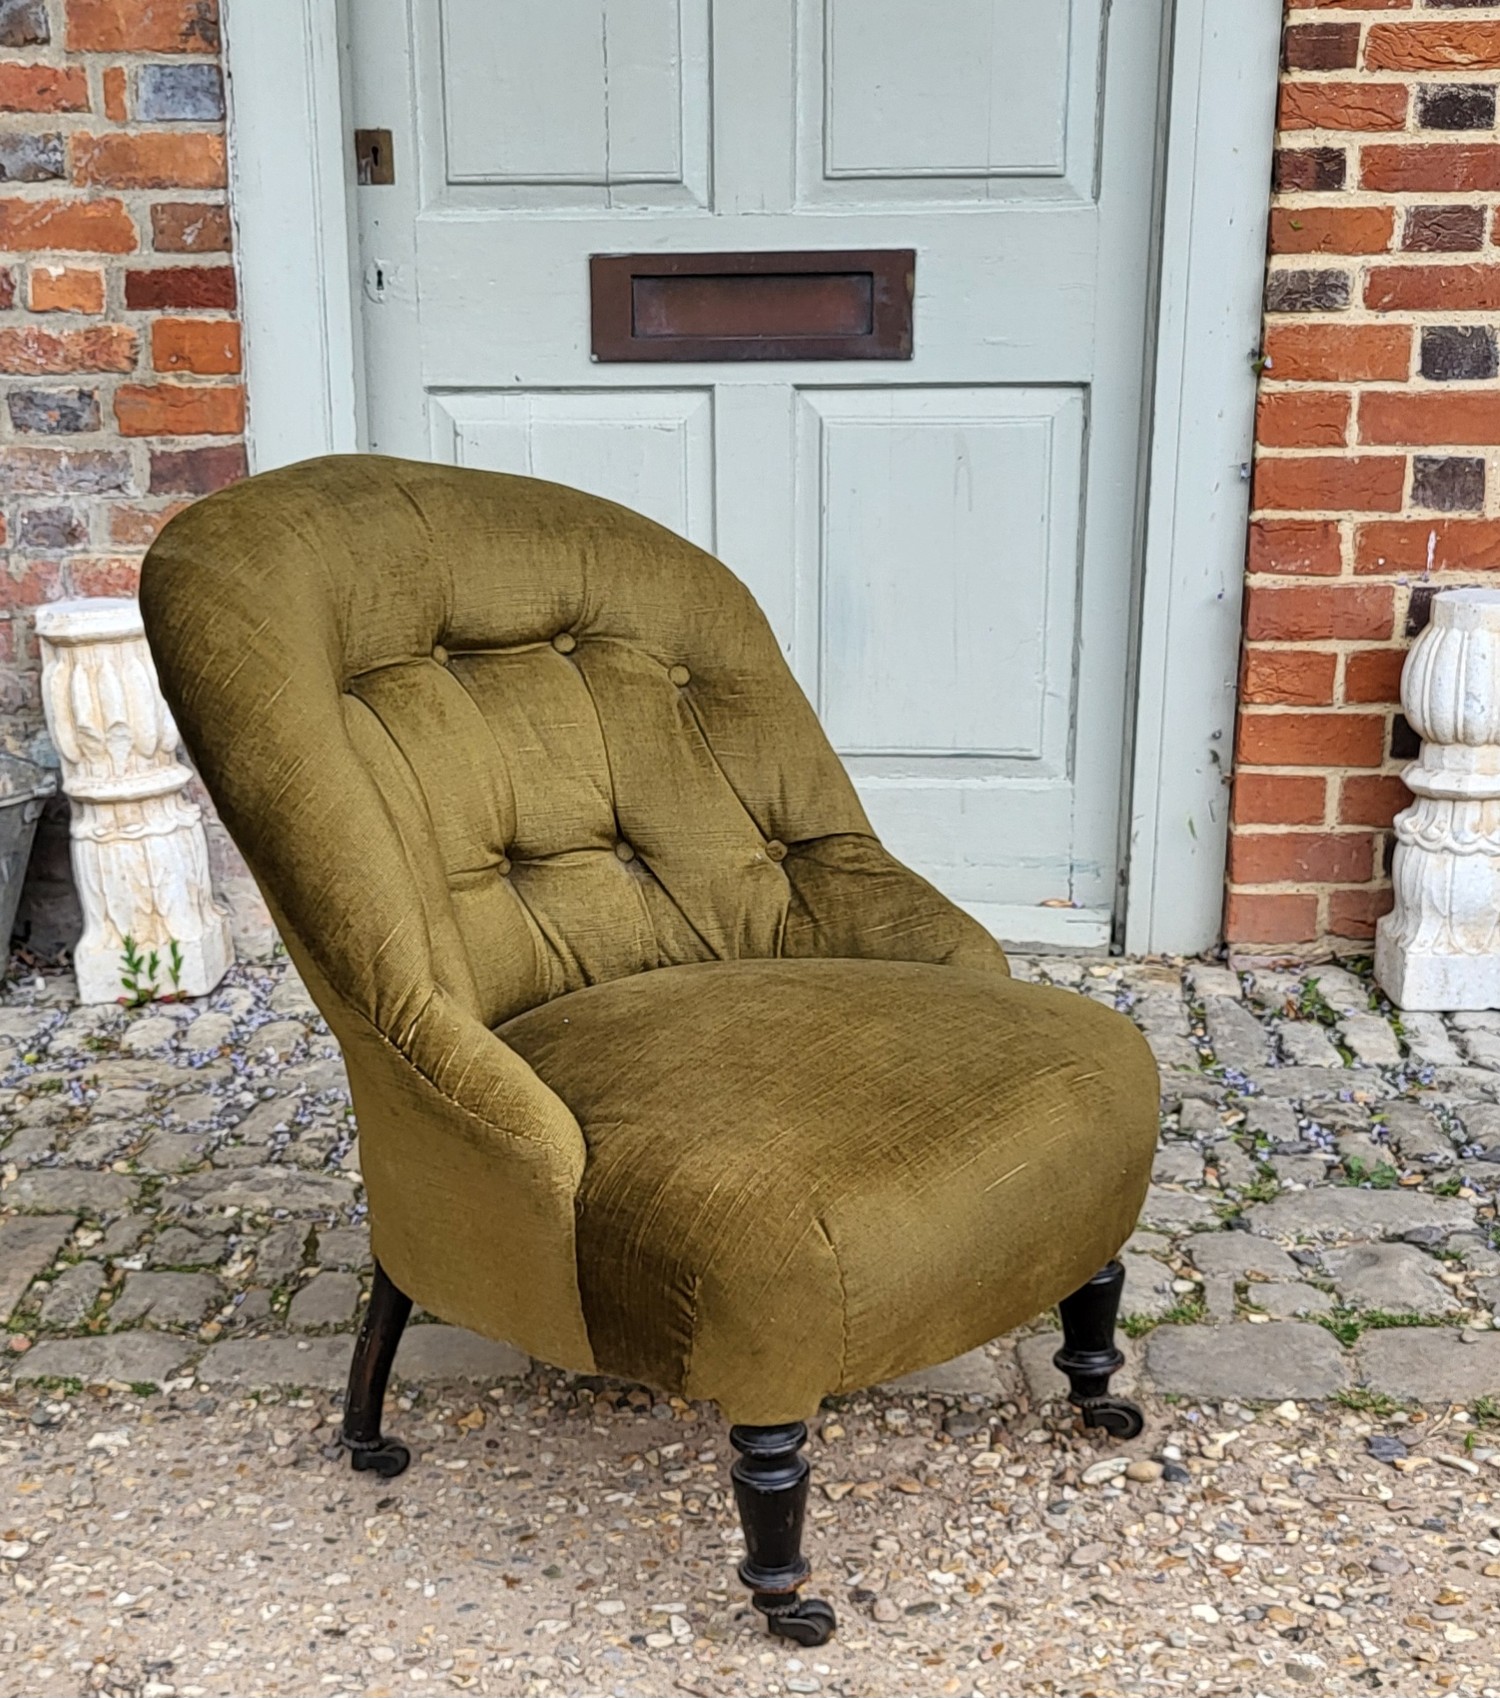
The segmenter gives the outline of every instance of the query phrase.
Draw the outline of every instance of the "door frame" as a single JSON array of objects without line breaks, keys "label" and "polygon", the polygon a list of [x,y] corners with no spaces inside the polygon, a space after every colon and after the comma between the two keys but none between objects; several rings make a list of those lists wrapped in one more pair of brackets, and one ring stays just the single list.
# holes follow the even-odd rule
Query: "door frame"
[{"label": "door frame", "polygon": [[[1135,700],[1126,753],[1128,802],[1121,827],[1125,887],[1116,938],[1130,952],[1197,953],[1221,940],[1255,401],[1283,0],[1174,0],[1160,115],[1165,132],[1157,191],[1159,253],[1142,494],[1132,653]],[[323,453],[356,451],[362,445],[363,383],[354,169],[349,134],[347,0],[221,0],[229,110],[230,190],[244,334],[250,464],[257,471]]]}]

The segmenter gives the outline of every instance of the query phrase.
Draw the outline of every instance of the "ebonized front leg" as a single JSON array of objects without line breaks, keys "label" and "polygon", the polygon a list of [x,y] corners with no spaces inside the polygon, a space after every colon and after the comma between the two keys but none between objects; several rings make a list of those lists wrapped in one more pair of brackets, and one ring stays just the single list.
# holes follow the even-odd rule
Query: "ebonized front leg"
[{"label": "ebonized front leg", "polygon": [[403,1473],[411,1460],[406,1445],[381,1435],[384,1398],[397,1349],[412,1308],[412,1300],[399,1290],[377,1261],[369,1300],[357,1337],[348,1380],[341,1440],[356,1471],[373,1471],[385,1479]]},{"label": "ebonized front leg", "polygon": [[1100,1427],[1118,1438],[1133,1438],[1143,1430],[1144,1416],[1138,1406],[1130,1400],[1108,1395],[1109,1378],[1124,1365],[1124,1357],[1115,1342],[1115,1331],[1124,1283],[1124,1269],[1118,1261],[1111,1261],[1081,1288],[1059,1304],[1065,1344],[1054,1355],[1054,1365],[1070,1379],[1070,1402],[1078,1408],[1086,1425]]},{"label": "ebonized front leg", "polygon": [[819,1598],[802,1599],[797,1592],[811,1571],[801,1548],[811,1469],[801,1450],[808,1436],[804,1422],[772,1426],[732,1426],[730,1442],[739,1454],[730,1472],[748,1551],[738,1570],[740,1580],[752,1590],[752,1605],[766,1617],[770,1633],[809,1647],[825,1644],[836,1629],[833,1607]]}]

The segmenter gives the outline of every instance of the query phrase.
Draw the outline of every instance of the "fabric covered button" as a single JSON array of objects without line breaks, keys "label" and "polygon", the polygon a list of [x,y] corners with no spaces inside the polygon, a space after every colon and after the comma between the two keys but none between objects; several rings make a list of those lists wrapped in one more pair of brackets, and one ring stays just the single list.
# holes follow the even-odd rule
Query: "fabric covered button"
[{"label": "fabric covered button", "polygon": [[779,863],[784,860],[788,852],[786,845],[778,840],[769,840],[765,846],[765,852],[770,861]]},{"label": "fabric covered button", "polygon": [[432,658],[438,665],[443,666],[447,664],[449,659],[449,652],[443,645],[439,644],[432,649]]},{"label": "fabric covered button", "polygon": [[496,870],[502,877],[508,876],[511,870],[512,864],[508,857],[501,856],[496,864]]},{"label": "fabric covered button", "polygon": [[636,851],[628,842],[620,841],[614,845],[614,853],[621,862],[629,862],[635,858]]},{"label": "fabric covered button", "polygon": [[577,648],[577,640],[571,632],[563,632],[556,635],[552,640],[552,645],[556,651],[562,654],[570,654]]},{"label": "fabric covered button", "polygon": [[691,672],[686,666],[678,664],[671,667],[668,673],[669,680],[676,686],[684,687],[691,682]]}]

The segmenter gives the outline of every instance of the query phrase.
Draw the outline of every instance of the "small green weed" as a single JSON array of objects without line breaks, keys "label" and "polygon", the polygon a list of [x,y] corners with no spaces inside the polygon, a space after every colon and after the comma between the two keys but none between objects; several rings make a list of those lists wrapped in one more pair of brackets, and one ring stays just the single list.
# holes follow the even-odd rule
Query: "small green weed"
[{"label": "small green weed", "polygon": [[137,942],[128,934],[123,938],[121,983],[126,994],[117,1000],[126,1008],[135,1009],[155,1001],[182,1001],[181,980],[184,961],[180,945],[176,939],[169,939],[167,969],[172,989],[165,992],[160,988],[161,956],[155,948],[143,955]]}]

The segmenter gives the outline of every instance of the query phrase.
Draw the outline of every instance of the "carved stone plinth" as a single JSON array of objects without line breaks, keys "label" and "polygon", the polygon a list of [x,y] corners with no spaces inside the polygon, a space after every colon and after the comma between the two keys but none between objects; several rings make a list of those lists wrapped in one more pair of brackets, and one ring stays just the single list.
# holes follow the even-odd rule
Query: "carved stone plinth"
[{"label": "carved stone plinth", "polygon": [[1402,699],[1406,717],[1424,741],[1420,756],[1402,775],[1415,797],[1414,805],[1396,817],[1395,909],[1378,923],[1375,976],[1395,1004],[1409,1010],[1455,1011],[1500,1008],[1500,590],[1456,589],[1435,596],[1429,625],[1413,645],[1403,672]]},{"label": "carved stone plinth", "polygon": [[[70,799],[72,863],[86,924],[74,953],[80,999],[87,1004],[120,999],[127,936],[145,957],[155,950],[160,962],[154,979],[160,993],[202,996],[213,990],[234,958],[226,913],[212,900],[202,810],[184,794],[193,775],[178,758],[180,736],[159,688],[136,601],[90,597],[40,606],[35,620],[43,658],[43,698],[49,731],[61,759],[64,790]],[[172,976],[173,943],[181,959],[177,979]]]}]

